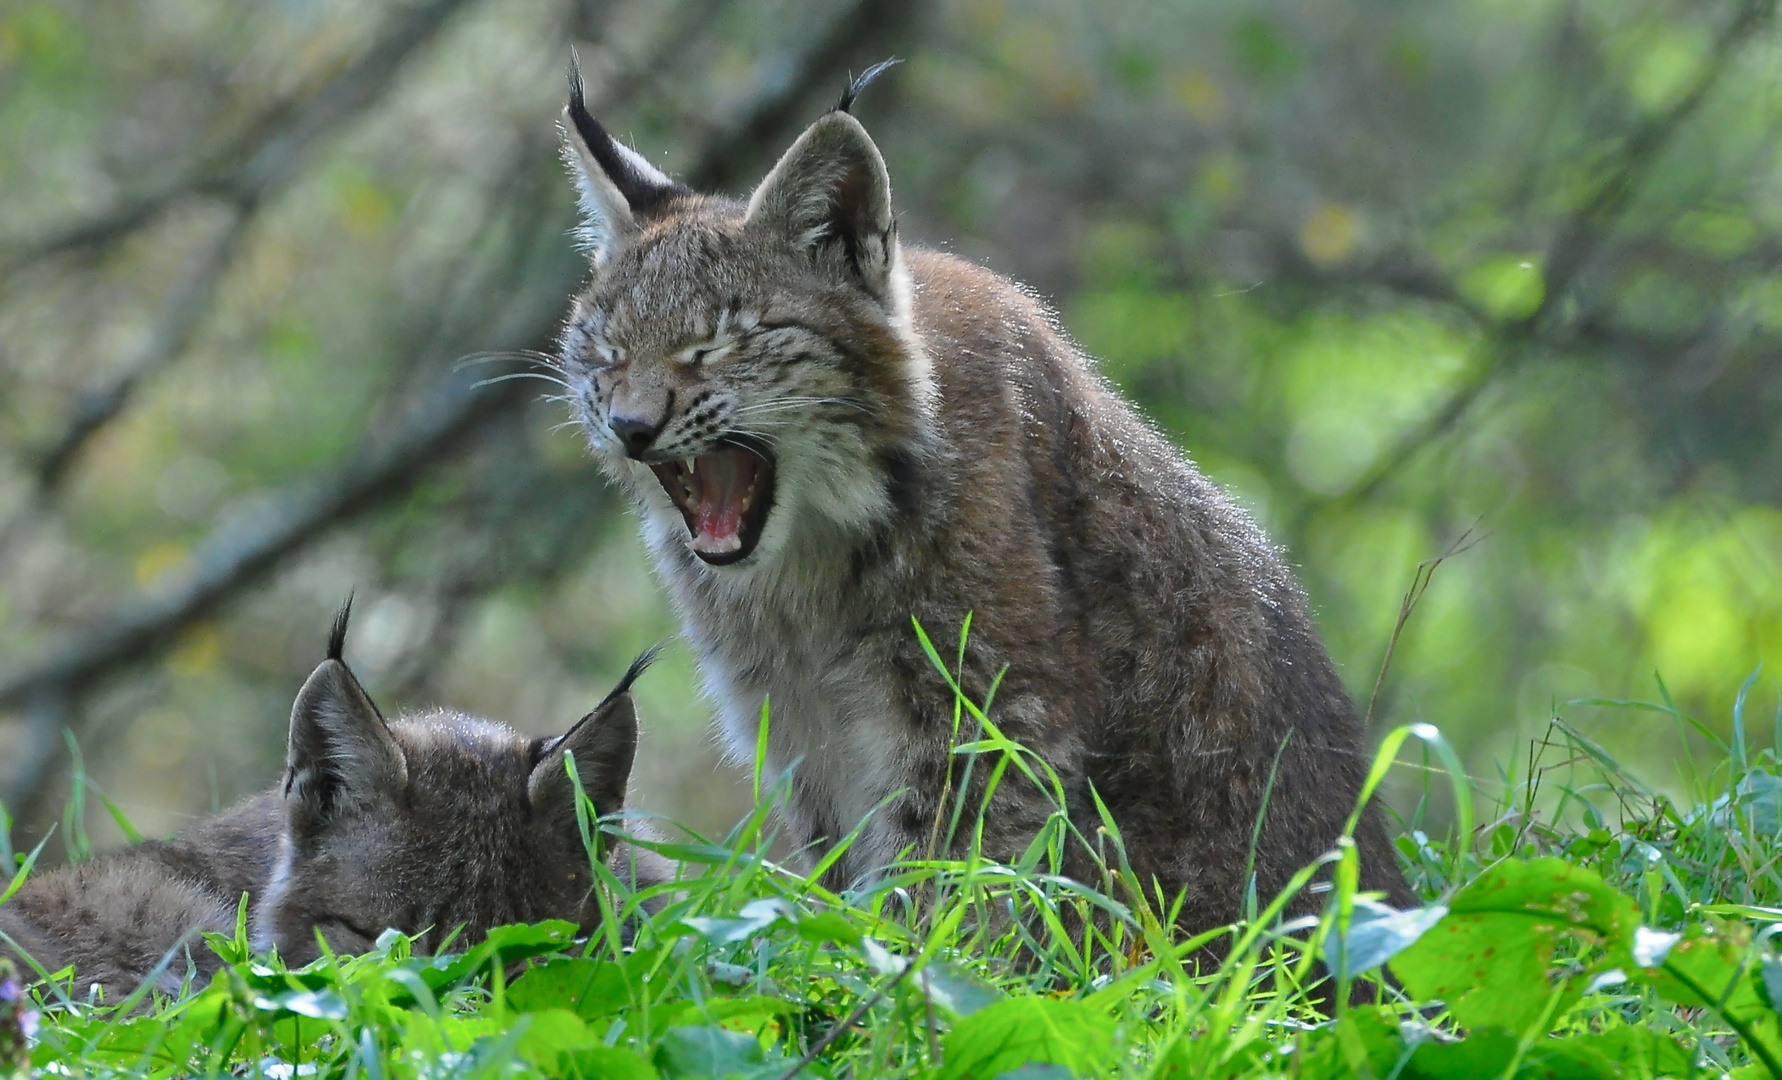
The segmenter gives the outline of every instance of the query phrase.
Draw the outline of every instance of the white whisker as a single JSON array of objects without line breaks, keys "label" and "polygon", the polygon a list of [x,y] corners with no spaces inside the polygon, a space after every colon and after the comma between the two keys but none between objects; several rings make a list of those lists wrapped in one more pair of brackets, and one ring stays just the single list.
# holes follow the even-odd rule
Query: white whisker
[{"label": "white whisker", "polygon": [[479,389],[483,387],[512,380],[530,378],[548,382],[562,387],[566,390],[574,390],[565,380],[539,372],[528,371],[512,373],[481,380],[473,384],[473,389]]},{"label": "white whisker", "polygon": [[453,370],[458,371],[473,366],[505,360],[522,362],[556,371],[562,371],[565,367],[563,360],[555,355],[535,350],[524,349],[522,350],[495,350],[468,354],[454,363]]}]

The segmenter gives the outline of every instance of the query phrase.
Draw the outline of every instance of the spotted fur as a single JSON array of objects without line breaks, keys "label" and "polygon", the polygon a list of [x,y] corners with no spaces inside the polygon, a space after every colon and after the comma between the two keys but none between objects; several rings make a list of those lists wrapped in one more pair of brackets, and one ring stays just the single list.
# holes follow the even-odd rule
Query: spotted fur
[{"label": "spotted fur", "polygon": [[[1237,916],[1251,871],[1263,897],[1333,845],[1364,781],[1363,733],[1283,559],[1243,512],[1119,397],[1027,290],[957,258],[899,244],[884,161],[859,121],[839,109],[813,123],[744,203],[689,192],[665,178],[644,201],[592,208],[604,220],[629,222],[608,234],[562,331],[561,360],[572,406],[603,469],[635,497],[645,537],[717,702],[726,743],[739,761],[753,757],[763,699],[772,698],[766,773],[795,769],[788,814],[798,844],[820,850],[866,820],[860,839],[831,872],[836,885],[867,878],[934,841],[943,792],[961,779],[953,746],[954,699],[910,628],[915,616],[950,658],[966,614],[974,615],[962,682],[980,700],[1003,671],[991,717],[1058,772],[1072,819],[1090,836],[1099,824],[1092,791],[1111,809],[1140,880],[1186,896],[1182,924],[1199,929]],[[753,554],[730,566],[707,565],[688,551],[688,531],[648,464],[699,455],[740,434],[770,447],[777,472],[773,505]],[[989,805],[983,836],[990,855],[1018,859],[1053,809],[1048,795],[1010,778]],[[1377,810],[1368,809],[1358,830],[1366,885],[1408,900]],[[617,199],[618,186],[586,171],[601,158],[572,117],[565,135],[582,190]],[[657,436],[641,451],[613,433],[624,417],[646,417]],[[1253,861],[1249,843],[1275,773]]]}]

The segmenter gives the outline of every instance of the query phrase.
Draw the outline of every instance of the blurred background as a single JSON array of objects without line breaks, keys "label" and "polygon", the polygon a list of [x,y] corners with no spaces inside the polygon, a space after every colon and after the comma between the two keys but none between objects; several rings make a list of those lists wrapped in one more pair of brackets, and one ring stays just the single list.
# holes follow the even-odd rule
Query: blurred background
[{"label": "blurred background", "polygon": [[[889,160],[904,239],[954,250],[1031,284],[1155,421],[1252,509],[1297,565],[1350,691],[1366,705],[1418,566],[1446,551],[1379,687],[1373,730],[1418,719],[1443,728],[1487,787],[1567,699],[1670,696],[1711,730],[1725,731],[1741,683],[1782,652],[1782,62],[1772,0],[422,0],[6,1],[0,10],[0,791],[22,845],[63,817],[75,768],[150,836],[274,782],[294,690],[321,657],[332,611],[356,592],[349,658],[386,710],[442,703],[543,733],[563,730],[603,694],[637,650],[676,631],[628,517],[539,381],[481,382],[524,366],[479,354],[549,346],[583,267],[571,249],[572,195],[554,143],[569,48],[579,48],[595,113],[663,168],[701,188],[744,194],[849,74],[893,53],[906,58],[857,107]],[[701,829],[723,832],[747,801],[748,777],[718,759],[690,655],[678,644],[642,683],[638,802]],[[1679,743],[1663,715],[1572,706],[1566,716],[1624,760],[1665,782]],[[1771,668],[1753,685],[1746,721],[1769,742],[1779,685]],[[123,842],[94,802],[95,844]],[[1395,781],[1399,804],[1416,797],[1415,769]]]}]

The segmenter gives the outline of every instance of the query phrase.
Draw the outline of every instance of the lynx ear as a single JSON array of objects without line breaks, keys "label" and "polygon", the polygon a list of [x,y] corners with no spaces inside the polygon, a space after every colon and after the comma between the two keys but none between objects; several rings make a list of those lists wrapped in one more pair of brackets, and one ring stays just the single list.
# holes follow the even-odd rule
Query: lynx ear
[{"label": "lynx ear", "polygon": [[288,822],[299,835],[311,835],[339,814],[400,792],[407,783],[406,760],[378,711],[354,675],[331,648],[332,655],[315,670],[302,687],[293,707],[289,737],[285,789]]},{"label": "lynx ear", "polygon": [[637,741],[637,716],[629,688],[655,658],[656,648],[651,648],[636,658],[616,688],[592,711],[548,747],[528,779],[528,800],[535,812],[575,829],[575,790],[565,765],[565,751],[573,752],[582,788],[602,815],[623,809]]},{"label": "lynx ear", "polygon": [[659,212],[673,198],[692,194],[691,190],[655,169],[640,155],[619,143],[588,111],[579,64],[572,55],[569,102],[562,115],[563,155],[577,182],[583,219],[578,231],[579,240],[597,264],[627,241],[645,220]]},{"label": "lynx ear", "polygon": [[830,112],[811,125],[778,162],[751,197],[746,220],[778,231],[796,246],[811,252],[822,262],[850,274],[882,302],[887,300],[896,257],[896,240],[888,173],[880,152],[856,118],[840,110]]}]

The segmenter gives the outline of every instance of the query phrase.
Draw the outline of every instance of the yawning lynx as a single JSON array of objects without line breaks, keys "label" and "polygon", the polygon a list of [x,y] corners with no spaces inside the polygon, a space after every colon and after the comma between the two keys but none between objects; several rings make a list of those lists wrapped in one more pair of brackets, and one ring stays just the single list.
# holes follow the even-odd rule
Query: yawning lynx
[{"label": "yawning lynx", "polygon": [[[529,739],[503,726],[441,709],[385,721],[341,658],[346,623],[344,609],[330,639],[329,656],[306,681],[293,705],[285,783],[165,842],[151,841],[72,867],[33,877],[0,910],[0,931],[48,973],[73,964],[78,989],[97,982],[115,996],[134,990],[170,952],[176,954],[156,983],[165,993],[178,990],[190,960],[205,979],[221,961],[197,936],[202,932],[233,934],[241,894],[249,893],[252,942],[261,950],[275,945],[292,967],[316,958],[318,931],[336,952],[363,952],[386,927],[420,935],[418,949],[431,949],[455,929],[473,943],[495,925],[560,917],[591,929],[600,919],[564,755],[573,750],[586,793],[601,814],[622,808],[636,741],[636,719],[628,688],[648,659],[641,657],[609,697],[561,737]],[[614,872],[627,873],[630,852],[611,854]]]},{"label": "yawning lynx", "polygon": [[[899,243],[882,156],[848,108],[859,85],[805,131],[745,202],[691,192],[618,142],[587,112],[575,79],[565,118],[566,155],[579,183],[592,274],[562,332],[561,357],[576,412],[604,469],[635,496],[648,546],[701,661],[732,753],[752,757],[764,698],[772,698],[767,774],[796,766],[788,810],[798,843],[834,842],[871,817],[832,875],[838,883],[872,874],[911,850],[925,852],[948,780],[955,702],[911,630],[912,615],[940,641],[974,616],[962,683],[980,700],[1006,666],[990,716],[1061,775],[1071,815],[1091,834],[1098,823],[1091,788],[1111,809],[1139,878],[1186,897],[1183,925],[1212,926],[1237,916],[1251,865],[1264,898],[1335,843],[1367,772],[1361,728],[1284,561],[1242,510],[1116,395],[1031,293],[967,261]],[[983,841],[992,856],[1019,857],[1051,811],[1045,795],[1024,782],[1005,781],[988,809]],[[1369,809],[1358,830],[1364,885],[1409,899],[1377,812]]]}]

